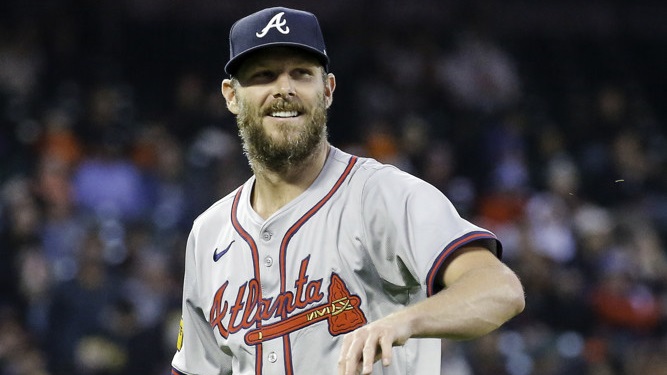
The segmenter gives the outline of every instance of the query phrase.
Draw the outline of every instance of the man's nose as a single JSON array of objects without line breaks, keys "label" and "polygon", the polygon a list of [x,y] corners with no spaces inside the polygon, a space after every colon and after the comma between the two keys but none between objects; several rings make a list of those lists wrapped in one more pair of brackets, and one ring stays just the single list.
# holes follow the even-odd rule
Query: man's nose
[{"label": "man's nose", "polygon": [[281,73],[277,78],[275,82],[275,89],[274,98],[281,97],[281,96],[285,98],[290,96],[294,96],[295,92],[292,77],[287,73]]}]

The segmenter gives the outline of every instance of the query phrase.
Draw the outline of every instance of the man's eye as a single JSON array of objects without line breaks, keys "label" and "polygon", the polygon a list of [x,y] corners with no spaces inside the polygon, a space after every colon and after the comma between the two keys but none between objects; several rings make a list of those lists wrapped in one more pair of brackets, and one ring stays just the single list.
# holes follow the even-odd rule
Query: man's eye
[{"label": "man's eye", "polygon": [[312,71],[309,69],[297,69],[295,73],[295,75],[302,77],[307,77],[312,76]]},{"label": "man's eye", "polygon": [[251,77],[254,79],[261,79],[263,80],[270,79],[274,76],[272,72],[270,71],[261,71],[254,73]]}]

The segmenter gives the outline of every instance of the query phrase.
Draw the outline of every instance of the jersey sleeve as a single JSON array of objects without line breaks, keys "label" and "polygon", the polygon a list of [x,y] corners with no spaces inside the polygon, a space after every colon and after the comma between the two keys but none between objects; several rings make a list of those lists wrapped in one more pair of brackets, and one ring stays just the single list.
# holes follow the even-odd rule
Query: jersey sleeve
[{"label": "jersey sleeve", "polygon": [[369,253],[381,277],[387,282],[398,287],[413,287],[419,284],[426,289],[427,296],[439,291],[439,283],[435,277],[439,268],[451,254],[463,246],[472,242],[477,242],[500,257],[501,253],[501,246],[493,233],[475,225],[461,217],[447,197],[435,187],[420,179],[393,167],[387,166],[378,170],[367,180],[362,197],[362,214]]},{"label": "jersey sleeve", "polygon": [[232,360],[230,355],[222,351],[217,344],[212,328],[206,319],[199,302],[197,276],[197,267],[195,255],[196,249],[194,232],[191,232],[186,246],[185,273],[183,289],[182,314],[181,323],[177,345],[177,350],[172,361],[172,375],[228,375],[232,373]]}]

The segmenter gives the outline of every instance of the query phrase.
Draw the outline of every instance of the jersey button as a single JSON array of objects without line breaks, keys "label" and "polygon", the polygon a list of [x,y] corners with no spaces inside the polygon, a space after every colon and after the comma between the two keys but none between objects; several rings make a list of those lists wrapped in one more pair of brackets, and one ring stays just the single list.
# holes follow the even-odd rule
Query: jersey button
[{"label": "jersey button", "polygon": [[268,355],[267,360],[268,358],[269,362],[274,363],[276,362],[278,357],[276,353],[274,352],[270,352]]},{"label": "jersey button", "polygon": [[273,265],[273,261],[272,257],[268,256],[264,259],[264,265],[267,267],[271,267]]},{"label": "jersey button", "polygon": [[265,241],[269,241],[271,239],[272,235],[270,232],[266,231],[262,233],[262,239]]}]

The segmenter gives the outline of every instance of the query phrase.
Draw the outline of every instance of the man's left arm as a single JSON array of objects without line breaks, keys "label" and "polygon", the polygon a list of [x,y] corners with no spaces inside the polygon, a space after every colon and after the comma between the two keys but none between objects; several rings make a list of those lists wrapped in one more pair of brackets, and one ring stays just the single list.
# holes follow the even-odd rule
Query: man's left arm
[{"label": "man's left arm", "polygon": [[381,359],[384,365],[389,365],[392,360],[392,346],[402,345],[410,338],[420,338],[429,337],[461,340],[475,338],[486,334],[496,329],[523,310],[525,305],[524,292],[520,281],[517,276],[488,249],[475,246],[467,246],[457,250],[440,269],[438,278],[445,288],[425,300],[398,311],[347,334],[343,341],[338,367],[339,375],[356,375],[361,367],[362,374],[371,374],[374,361]]}]

